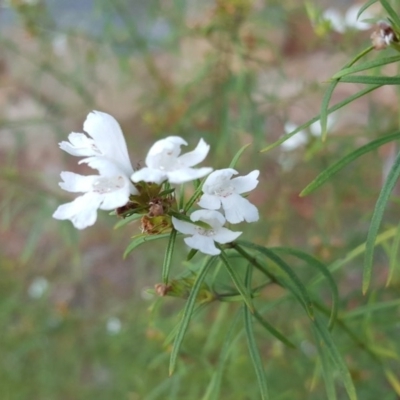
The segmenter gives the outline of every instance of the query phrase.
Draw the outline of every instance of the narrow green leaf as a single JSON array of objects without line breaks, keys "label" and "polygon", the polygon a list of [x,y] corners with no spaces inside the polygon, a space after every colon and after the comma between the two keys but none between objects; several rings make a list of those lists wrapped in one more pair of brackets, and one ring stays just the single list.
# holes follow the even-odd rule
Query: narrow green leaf
[{"label": "narrow green leaf", "polygon": [[372,5],[377,2],[379,1],[377,0],[370,0],[361,6],[357,14],[357,20],[358,20],[363,12]]},{"label": "narrow green leaf", "polygon": [[204,178],[199,184],[195,190],[195,191],[191,198],[189,199],[184,208],[184,213],[187,213],[196,201],[201,195],[202,193],[202,189],[204,182],[206,178]]},{"label": "narrow green leaf", "polygon": [[[321,108],[320,116],[321,122],[321,139],[323,142],[326,140],[327,130],[327,122],[329,111],[328,107],[334,90],[339,82],[339,80],[335,80],[331,82],[331,83],[325,93],[322,101]],[[345,65],[343,69],[350,67],[374,48],[371,46],[360,53],[353,58],[350,62]]]},{"label": "narrow green leaf", "polygon": [[348,75],[378,67],[379,67],[400,61],[400,55],[389,57],[384,57],[376,59],[347,68],[345,68],[333,75],[332,79],[339,79],[347,75]]},{"label": "narrow green leaf", "polygon": [[387,288],[390,284],[393,278],[396,269],[398,264],[398,257],[400,242],[400,223],[397,227],[396,234],[392,242],[392,243],[390,251],[389,270],[387,279],[386,284]]},{"label": "narrow green leaf", "polygon": [[[254,367],[260,391],[261,397],[264,400],[269,398],[268,394],[267,383],[266,377],[262,361],[256,341],[254,336],[252,320],[252,316],[248,307],[243,306],[244,320],[245,329],[250,356]],[[251,275],[252,269],[247,266],[247,271],[245,281],[246,286],[248,291],[250,289],[251,279]]]},{"label": "narrow green leaf", "polygon": [[325,277],[329,286],[331,290],[332,296],[332,302],[331,313],[329,323],[329,329],[333,329],[332,328],[337,317],[338,309],[338,304],[339,300],[338,289],[336,284],[331,274],[325,264],[320,261],[311,255],[304,252],[300,250],[286,247],[274,247],[270,249],[273,251],[282,252],[286,254],[292,255],[306,262],[310,266],[318,269],[321,274]]},{"label": "narrow green leaf", "polygon": [[170,236],[169,240],[165,254],[164,259],[162,270],[162,279],[163,283],[167,284],[168,283],[169,275],[172,259],[175,244],[176,240],[177,232],[175,229],[171,229]]},{"label": "narrow green leaf", "polygon": [[299,196],[303,197],[309,194],[325,183],[329,178],[353,161],[359,157],[381,146],[386,143],[393,141],[400,138],[400,131],[396,131],[396,132],[381,138],[375,140],[361,147],[349,154],[344,157],[323,171],[309,184],[302,190]]},{"label": "narrow green leaf", "polygon": [[[278,146],[300,131],[307,128],[312,124],[320,119],[320,114],[300,126],[290,133],[281,137],[280,139],[260,150],[260,152],[266,152]],[[361,97],[365,95],[382,86],[383,85],[374,85],[376,86],[371,86],[364,89],[360,91],[340,102],[329,108],[329,114],[343,107]]]},{"label": "narrow green leaf", "polygon": [[170,188],[166,189],[158,194],[158,197],[163,197],[167,196],[167,195],[172,193],[175,192],[175,188]]},{"label": "narrow green leaf", "polygon": [[303,284],[298,277],[286,262],[285,262],[271,250],[267,248],[250,242],[242,241],[236,241],[235,243],[239,244],[239,245],[259,252],[274,262],[276,266],[280,268],[289,279],[287,283],[288,289],[292,291],[293,295],[299,300],[305,309],[310,318],[313,319],[314,315],[313,305],[307,290]]},{"label": "narrow green leaf", "polygon": [[321,346],[321,351],[327,351],[333,363],[340,375],[343,384],[346,390],[350,400],[357,400],[357,396],[355,388],[349,371],[345,363],[335,345],[331,335],[329,331],[324,324],[320,322],[319,318],[315,318],[313,325],[314,331],[319,339],[320,339],[325,346],[323,347]]},{"label": "narrow green leaf", "polygon": [[170,358],[169,373],[170,377],[172,375],[175,369],[178,354],[182,343],[190,322],[193,313],[197,298],[199,292],[203,282],[211,266],[214,262],[216,258],[212,257],[206,259],[206,261],[200,270],[193,285],[192,289],[187,300],[184,308],[182,317],[173,345]]},{"label": "narrow green leaf", "polygon": [[183,210],[184,206],[185,194],[185,185],[183,184],[180,185],[179,196],[179,200],[178,211]]},{"label": "narrow green leaf", "polygon": [[123,258],[125,258],[136,248],[144,243],[165,238],[170,236],[170,233],[167,233],[163,234],[152,235],[142,234],[134,237],[132,241],[128,246],[125,251],[123,255]]},{"label": "narrow green leaf", "polygon": [[388,85],[399,85],[400,83],[400,77],[398,76],[389,77],[385,76],[377,76],[359,75],[356,75],[352,76],[346,76],[341,78],[339,82],[346,83],[352,83],[371,84]]},{"label": "narrow green leaf", "polygon": [[328,400],[337,400],[335,385],[334,379],[335,373],[332,363],[328,354],[324,350],[321,342],[316,332],[314,330],[314,334],[316,339],[316,343],[321,362],[323,379],[324,379],[326,392],[327,394]]},{"label": "narrow green leaf", "polygon": [[397,28],[400,28],[400,18],[397,13],[392,7],[387,0],[380,0],[380,2],[390,17],[397,26]]},{"label": "narrow green leaf", "polygon": [[370,313],[384,310],[390,308],[395,307],[399,307],[400,305],[400,299],[389,301],[384,302],[369,304],[365,306],[361,306],[353,310],[347,312],[342,315],[341,316],[342,319],[350,319],[359,317],[363,317],[368,313]]},{"label": "narrow green leaf", "polygon": [[400,174],[400,153],[399,153],[390,171],[381,191],[374,210],[366,242],[365,259],[362,288],[364,294],[368,291],[372,273],[373,259],[375,243],[378,232],[385,209],[391,193],[397,181]]},{"label": "narrow green leaf", "polygon": [[272,335],[287,346],[291,348],[296,348],[296,346],[289,339],[276,329],[270,324],[255,310],[254,312],[254,316],[259,323]]},{"label": "narrow green leaf", "polygon": [[244,145],[235,155],[232,160],[229,166],[229,168],[235,168],[238,161],[243,153],[251,144],[252,143],[247,143],[249,144]]},{"label": "narrow green leaf", "polygon": [[226,254],[222,248],[220,248],[221,252],[219,256],[221,260],[226,268],[229,274],[237,289],[242,296],[244,301],[251,312],[254,312],[254,308],[252,303],[252,299],[250,293],[246,288],[239,275],[237,271],[232,267]]},{"label": "narrow green leaf", "polygon": [[[172,343],[176,336],[180,328],[181,324],[181,323],[178,324],[174,326],[174,327],[169,333],[166,337],[163,342],[163,347],[167,347],[170,343]],[[196,315],[202,310],[206,307],[207,303],[199,303],[194,309],[192,314],[192,318]],[[184,310],[181,310],[180,314],[179,312],[179,316],[180,318],[183,314]]]},{"label": "narrow green leaf", "polygon": [[236,332],[236,328],[241,315],[238,311],[228,331],[224,341],[222,347],[219,358],[217,367],[215,369],[210,382],[204,395],[202,400],[218,400],[219,396],[223,372],[228,361],[230,352],[242,334]]},{"label": "narrow green leaf", "polygon": [[396,375],[389,367],[385,367],[384,369],[385,375],[389,383],[394,390],[399,397],[400,395],[400,381],[398,377]]},{"label": "narrow green leaf", "polygon": [[177,219],[200,227],[206,229],[212,229],[212,227],[208,224],[202,221],[192,221],[189,216],[172,210],[171,211],[170,209],[169,214]]},{"label": "narrow green leaf", "polygon": [[186,260],[187,261],[189,261],[197,254],[198,250],[196,249],[191,249],[188,254]]},{"label": "narrow green leaf", "polygon": [[126,225],[143,217],[144,214],[134,214],[130,216],[123,219],[119,221],[114,225],[114,229],[118,229]]},{"label": "narrow green leaf", "polygon": [[320,119],[321,129],[321,139],[323,142],[326,140],[327,130],[327,123],[329,112],[329,104],[334,90],[339,82],[338,80],[334,80],[336,81],[331,82],[324,94],[321,105]]}]

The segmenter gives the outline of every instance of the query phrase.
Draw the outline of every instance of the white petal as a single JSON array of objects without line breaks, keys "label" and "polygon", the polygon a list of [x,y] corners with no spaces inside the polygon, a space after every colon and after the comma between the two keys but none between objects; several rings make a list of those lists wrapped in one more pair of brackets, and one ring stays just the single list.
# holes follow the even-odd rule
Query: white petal
[{"label": "white petal", "polygon": [[125,192],[121,190],[121,191],[114,192],[107,195],[103,195],[103,201],[99,208],[103,210],[113,210],[119,207],[123,207],[125,205],[129,202],[129,195],[127,196]]},{"label": "white petal", "polygon": [[219,197],[211,194],[204,193],[198,202],[198,205],[203,208],[210,210],[218,210],[221,206],[221,202]]},{"label": "white petal", "polygon": [[138,182],[142,181],[147,182],[153,182],[159,184],[166,180],[167,176],[164,172],[157,169],[149,168],[145,167],[137,171],[132,174],[131,178],[133,182]]},{"label": "white petal", "polygon": [[85,176],[70,172],[66,171],[61,172],[61,177],[63,180],[63,182],[60,182],[59,185],[62,189],[71,192],[87,192],[92,190],[92,186],[98,177],[98,176],[94,175],[90,176]]},{"label": "white petal", "polygon": [[54,212],[53,217],[62,220],[69,219],[77,229],[83,229],[94,224],[97,218],[97,210],[102,200],[102,196],[94,193],[87,193],[82,196],[77,197],[73,202],[67,203],[59,206],[57,210]]},{"label": "white petal", "polygon": [[257,208],[246,199],[239,195],[233,195],[221,199],[222,204],[225,214],[226,220],[231,223],[238,223],[244,220],[247,222],[254,222],[258,220],[259,216]]},{"label": "white petal", "polygon": [[110,181],[111,187],[109,193],[103,194],[103,201],[101,205],[100,204],[100,209],[107,210],[112,210],[116,208],[121,207],[127,204],[129,200],[130,192],[128,183],[124,178],[123,186],[119,189],[115,191],[115,186],[117,179],[122,185],[121,177],[114,177],[114,181]]},{"label": "white petal", "polygon": [[230,180],[232,176],[238,173],[237,171],[231,168],[225,168],[227,169],[222,169],[214,171],[208,176],[203,185],[202,189],[204,193],[213,194],[225,188],[230,185]]},{"label": "white petal", "polygon": [[70,154],[74,156],[92,156],[101,154],[98,149],[97,149],[93,140],[88,138],[85,134],[72,132],[68,137],[69,142],[64,141],[59,143],[59,147],[63,150]]},{"label": "white petal", "polygon": [[245,176],[234,178],[232,179],[231,184],[235,189],[236,193],[240,194],[248,192],[252,190],[257,186],[259,181],[258,180],[259,172],[258,170],[254,170]]},{"label": "white petal", "polygon": [[175,170],[176,171],[167,172],[169,182],[175,184],[179,184],[187,182],[204,177],[212,171],[212,168],[206,167],[197,169],[191,168],[186,168]]},{"label": "white petal", "polygon": [[329,8],[323,12],[323,17],[324,19],[329,21],[331,24],[332,29],[339,33],[343,33],[346,29],[346,25],[344,19],[344,18],[341,13],[337,10],[332,8]]},{"label": "white petal", "polygon": [[286,121],[284,125],[284,130],[286,134],[290,133],[298,128],[298,125],[297,125],[290,121]]},{"label": "white petal", "polygon": [[[124,186],[129,186],[129,192],[132,194],[136,194],[139,192],[137,190],[131,182],[129,178],[131,170],[129,174],[126,174],[126,170],[122,169],[120,165],[109,159],[104,157],[90,157],[82,160],[78,163],[85,163],[92,168],[97,169],[100,173],[102,179],[106,178],[110,178],[111,180],[118,179],[124,179]],[[119,189],[113,185],[109,188],[113,190]],[[119,188],[123,187],[118,183]],[[97,176],[97,180],[101,177]]]},{"label": "white petal", "polygon": [[197,210],[190,215],[190,219],[195,222],[197,221],[201,221],[205,222],[214,228],[218,228],[224,225],[226,221],[225,218],[220,212],[212,210]]},{"label": "white petal", "polygon": [[188,234],[193,235],[197,234],[196,226],[195,225],[185,221],[180,220],[174,217],[172,217],[172,222],[174,226],[174,227],[177,231],[182,233],[184,234]]},{"label": "white petal", "polygon": [[357,16],[360,9],[360,5],[356,4],[355,4],[348,9],[345,15],[345,22],[347,26],[360,30],[368,30],[371,26],[371,24],[362,21],[365,19],[373,18],[374,16],[367,10],[366,9],[360,18],[361,19],[357,19]]},{"label": "white petal", "polygon": [[196,236],[189,237],[184,239],[185,243],[190,247],[194,249],[196,249],[202,252],[203,253],[211,255],[216,255],[220,254],[220,250],[216,248],[216,247],[212,238],[200,235],[194,235]]},{"label": "white petal", "polygon": [[105,176],[113,176],[121,174],[128,176],[131,176],[133,169],[127,172],[125,168],[121,168],[120,164],[106,157],[100,156],[102,157],[94,156],[96,157],[91,157],[80,160],[79,164],[85,163],[91,168],[95,169],[99,171],[100,175]]},{"label": "white petal", "polygon": [[177,168],[177,159],[181,151],[181,145],[187,145],[186,141],[180,137],[176,136],[170,136],[166,138],[155,142],[148,152],[145,162],[148,167],[156,169],[161,169],[167,171]]},{"label": "white petal", "polygon": [[[314,137],[318,137],[321,136],[321,124],[320,120],[317,120],[309,126],[310,131],[311,133]],[[327,118],[327,131],[329,131],[335,123],[336,122],[336,118],[335,114],[329,114]]]},{"label": "white petal", "polygon": [[305,132],[303,131],[299,131],[294,135],[289,138],[283,142],[280,146],[283,151],[291,151],[297,148],[303,146],[306,142],[307,144],[307,136]]},{"label": "white petal", "polygon": [[203,161],[206,157],[209,151],[210,147],[203,139],[200,139],[199,143],[198,144],[194,150],[183,155],[179,156],[178,160],[179,164],[183,167],[191,167]]},{"label": "white petal", "polygon": [[97,111],[92,111],[87,117],[83,126],[84,130],[94,139],[96,146],[104,156],[106,156],[119,163],[126,171],[128,175],[132,173],[133,169],[131,165],[125,140],[121,129],[118,123],[111,115]]},{"label": "white petal", "polygon": [[239,237],[242,233],[243,232],[235,232],[223,227],[217,231],[213,237],[213,239],[217,242],[222,244],[229,243],[233,241]]}]

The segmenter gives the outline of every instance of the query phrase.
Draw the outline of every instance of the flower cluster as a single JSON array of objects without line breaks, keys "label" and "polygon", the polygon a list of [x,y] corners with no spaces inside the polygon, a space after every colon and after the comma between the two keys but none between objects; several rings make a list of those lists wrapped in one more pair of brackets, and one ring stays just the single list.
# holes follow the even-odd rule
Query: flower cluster
[{"label": "flower cluster", "polygon": [[[254,222],[258,220],[259,216],[257,208],[246,199],[241,196],[241,194],[252,190],[257,186],[259,171],[256,170],[243,177],[237,177],[232,179],[232,176],[238,173],[236,170],[229,168],[215,171],[208,176],[202,187],[203,193],[198,203],[204,210],[198,210],[192,213],[190,217],[191,221],[195,222],[200,221],[208,225],[208,229],[173,217],[172,221],[176,231],[193,236],[184,239],[186,244],[191,248],[199,250],[204,253],[212,255],[216,255],[220,254],[220,250],[216,247],[214,242],[222,244],[231,242],[241,235],[242,232],[234,232],[224,227],[225,221],[235,224],[243,221],[250,222]],[[217,210],[222,208],[225,216]]]},{"label": "flower cluster", "polygon": [[[124,217],[134,214],[142,214],[142,234],[156,234],[173,226],[177,231],[191,236],[184,239],[187,245],[206,254],[215,255],[221,253],[214,243],[226,244],[234,240],[242,233],[232,231],[224,226],[226,222],[234,224],[244,221],[249,222],[257,221],[259,217],[257,208],[241,195],[257,187],[259,171],[252,171],[247,176],[233,177],[239,173],[231,168],[212,171],[211,167],[192,168],[205,159],[210,147],[202,138],[194,150],[181,155],[181,146],[188,143],[179,136],[170,136],[155,143],[150,149],[145,160],[146,166],[136,171],[133,170],[129,157],[125,140],[119,125],[113,117],[102,112],[94,111],[88,115],[83,127],[85,133],[71,133],[66,141],[60,142],[60,148],[73,156],[85,157],[79,161],[98,171],[97,175],[85,176],[70,172],[62,172],[60,187],[66,191],[84,193],[73,201],[59,206],[53,215],[54,218],[64,220],[69,219],[77,229],[83,229],[94,224],[97,218],[97,209],[116,210],[118,215]],[[182,214],[182,219],[177,218],[181,210],[174,209],[175,197],[164,183],[171,185],[184,183],[202,178],[208,175],[202,187],[203,193],[197,204],[204,209],[191,213],[190,219]]]}]

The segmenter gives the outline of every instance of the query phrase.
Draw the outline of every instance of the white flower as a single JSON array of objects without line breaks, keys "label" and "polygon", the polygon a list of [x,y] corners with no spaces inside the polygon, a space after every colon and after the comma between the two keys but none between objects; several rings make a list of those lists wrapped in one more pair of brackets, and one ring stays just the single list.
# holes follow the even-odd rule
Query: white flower
[{"label": "white flower", "polygon": [[[296,149],[302,146],[308,142],[308,136],[305,130],[301,130],[280,145],[283,151],[291,151]],[[319,119],[309,126],[309,130],[312,136],[317,137],[321,136],[321,124]],[[284,129],[286,134],[293,132],[298,126],[290,121],[287,121],[284,125]],[[331,130],[336,121],[336,117],[335,114],[329,114],[327,118],[327,131]]]},{"label": "white flower", "polygon": [[257,186],[258,182],[259,171],[255,170],[251,172],[246,176],[231,178],[238,173],[236,170],[229,168],[215,171],[208,176],[202,188],[203,194],[198,203],[200,207],[211,210],[217,210],[222,206],[227,221],[231,223],[238,223],[244,220],[247,222],[253,222],[258,220],[259,216],[257,208],[246,199],[241,196],[241,194],[251,191]]},{"label": "white flower", "polygon": [[46,278],[42,277],[36,277],[32,282],[29,287],[28,289],[28,293],[30,297],[36,299],[42,297],[47,290],[48,290],[49,284],[48,280]]},{"label": "white flower", "polygon": [[[309,126],[310,131],[313,136],[317,137],[321,136],[322,131],[321,130],[321,124],[320,120],[317,120]],[[326,129],[329,132],[336,122],[337,119],[335,114],[330,114],[327,116],[327,120]]]},{"label": "white flower", "polygon": [[363,30],[368,30],[372,25],[363,21],[366,19],[370,19],[374,17],[374,14],[369,10],[364,10],[362,20],[357,18],[358,13],[361,7],[359,4],[355,4],[348,9],[344,16],[337,9],[331,8],[326,9],[323,13],[323,18],[328,21],[329,21],[333,30],[339,33],[343,33],[350,28],[350,29]]},{"label": "white flower", "polygon": [[356,18],[360,10],[361,6],[360,4],[355,4],[350,7],[347,11],[345,15],[345,22],[348,27],[359,30],[367,30],[371,28],[371,24],[364,21],[367,19],[371,19],[376,16],[369,10],[365,10],[362,14],[362,19]]},{"label": "white flower", "polygon": [[222,244],[229,243],[231,242],[241,235],[242,232],[235,232],[223,227],[226,221],[223,215],[219,211],[203,210],[198,210],[191,214],[190,218],[193,222],[200,221],[204,222],[209,225],[212,229],[206,229],[191,223],[172,217],[173,224],[176,230],[184,234],[193,235],[184,239],[185,243],[190,247],[198,250],[206,254],[212,255],[216,255],[220,254],[220,250],[215,246],[214,242]]},{"label": "white flower", "polygon": [[93,140],[81,133],[70,133],[69,138],[70,142],[60,142],[60,148],[75,156],[92,156],[80,161],[87,163],[90,167],[98,170],[100,174],[96,175],[85,176],[70,172],[62,172],[60,177],[64,180],[59,184],[61,188],[67,191],[85,193],[73,201],[59,206],[53,215],[54,218],[62,220],[69,219],[77,229],[83,229],[94,224],[97,218],[97,209],[110,210],[123,206],[129,201],[130,194],[136,194],[137,190],[133,185],[129,178],[133,171],[129,158],[125,141],[121,130],[115,119],[108,114],[97,112],[91,112],[84,123],[84,130],[89,133]]},{"label": "white flower", "polygon": [[147,182],[161,183],[166,180],[174,184],[178,184],[201,178],[211,172],[212,168],[205,167],[197,169],[191,167],[203,161],[207,155],[209,150],[209,145],[205,143],[202,138],[194,150],[180,156],[181,149],[181,145],[187,145],[186,141],[180,137],[176,136],[170,136],[158,141],[152,146],[147,155],[145,162],[147,167],[135,172],[131,177],[134,182],[144,181]]},{"label": "white flower", "polygon": [[344,33],[346,29],[346,24],[343,15],[337,10],[333,8],[327,8],[323,13],[323,18],[326,20],[330,22],[331,28],[335,31],[339,33]]},{"label": "white flower", "polygon": [[86,163],[93,168],[98,169],[96,165],[98,165],[96,159],[92,165],[93,160],[99,157],[113,161],[128,176],[132,175],[133,169],[129,157],[126,143],[121,129],[117,121],[111,115],[97,111],[93,111],[87,117],[82,128],[89,136],[82,133],[77,133],[73,132],[68,136],[69,142],[64,141],[59,144],[60,148],[73,156],[83,157],[90,157],[79,161]]},{"label": "white flower", "polygon": [[[306,144],[308,140],[307,138],[307,134],[302,130],[291,136],[291,137],[283,142],[280,146],[283,151],[291,151]],[[285,133],[289,133],[297,129],[297,125],[289,121],[287,121],[284,126]]]},{"label": "white flower", "polygon": [[108,334],[113,335],[119,334],[122,328],[122,324],[120,319],[116,317],[109,317],[106,323],[106,329],[108,333]]}]

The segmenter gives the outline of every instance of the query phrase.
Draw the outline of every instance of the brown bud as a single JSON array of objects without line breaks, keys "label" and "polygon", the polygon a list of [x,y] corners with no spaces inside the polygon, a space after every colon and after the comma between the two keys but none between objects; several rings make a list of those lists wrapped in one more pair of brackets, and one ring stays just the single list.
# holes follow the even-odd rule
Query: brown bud
[{"label": "brown bud", "polygon": [[150,202],[149,212],[148,215],[152,217],[155,216],[159,216],[164,214],[164,210],[163,206],[160,201],[156,201],[154,202]]},{"label": "brown bud", "polygon": [[381,21],[378,25],[378,29],[372,33],[371,38],[372,44],[376,50],[381,50],[385,49],[393,42],[398,42],[399,40],[396,35],[392,27],[385,21]]},{"label": "brown bud", "polygon": [[170,285],[167,285],[165,284],[160,283],[155,285],[155,290],[158,296],[163,297],[167,295],[168,293],[172,288]]}]

